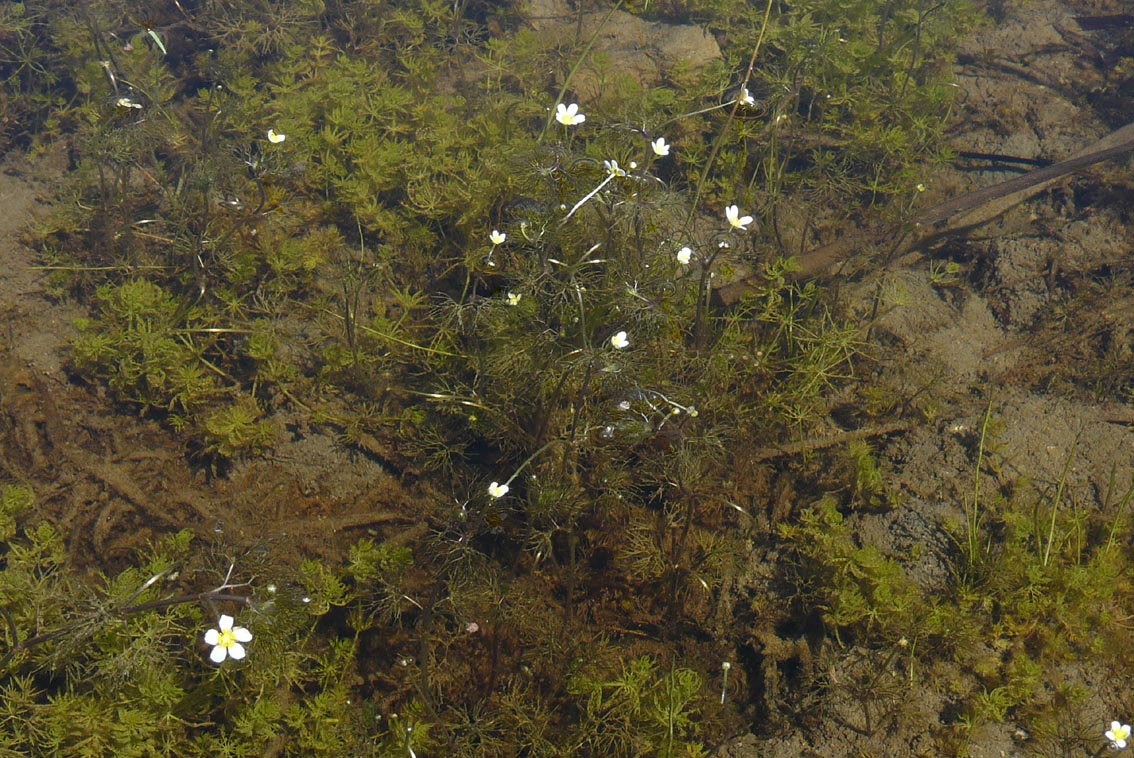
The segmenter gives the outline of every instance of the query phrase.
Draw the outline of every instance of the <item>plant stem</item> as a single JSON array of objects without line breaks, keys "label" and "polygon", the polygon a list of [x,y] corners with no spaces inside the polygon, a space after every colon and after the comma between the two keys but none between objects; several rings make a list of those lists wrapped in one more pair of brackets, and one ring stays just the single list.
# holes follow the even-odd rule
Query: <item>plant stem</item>
[{"label": "plant stem", "polygon": [[1051,515],[1042,563],[1044,567],[1048,566],[1052,547],[1059,504],[1062,498],[1068,474],[1074,455],[1074,450],[1080,436],[1077,434],[1071,451],[1068,455],[1063,468],[1052,505]]},{"label": "plant stem", "polygon": [[[623,0],[619,0],[607,13],[594,32],[583,51],[567,75],[546,120],[545,124],[536,141],[541,144],[555,116],[556,107],[561,103],[574,76],[588,55],[607,23],[616,11],[621,8]],[[582,10],[580,9],[579,23],[581,29],[582,19]]]},{"label": "plant stem", "polygon": [[[690,208],[682,228],[683,234],[687,234],[696,210],[704,184],[730,126],[735,119],[736,113],[740,106],[741,98],[733,100],[731,109],[724,125],[714,142],[708,158],[696,183],[693,200],[690,204]],[[773,0],[767,0],[764,16],[759,34],[751,55],[750,60],[741,84],[742,92],[747,86],[751,78],[757,57],[768,26]]]},{"label": "plant stem", "polygon": [[990,421],[992,405],[992,398],[990,394],[989,399],[981,426],[977,457],[974,474],[974,486],[972,503],[966,515],[967,529],[967,553],[966,557],[970,574],[974,566],[978,549],[980,520],[979,503],[980,482],[988,427]]}]

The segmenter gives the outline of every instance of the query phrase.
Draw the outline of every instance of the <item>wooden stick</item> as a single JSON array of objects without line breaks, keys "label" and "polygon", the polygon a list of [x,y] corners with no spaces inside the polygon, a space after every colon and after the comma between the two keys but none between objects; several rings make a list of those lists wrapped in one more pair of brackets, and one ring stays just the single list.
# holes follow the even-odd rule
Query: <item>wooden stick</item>
[{"label": "wooden stick", "polygon": [[[1067,159],[988,187],[977,189],[926,209],[911,220],[897,227],[890,226],[849,235],[804,253],[797,258],[798,268],[791,276],[796,280],[821,276],[836,264],[846,261],[864,249],[889,241],[893,247],[892,254],[897,255],[929,244],[944,237],[962,233],[987,223],[1019,204],[1047,189],[1060,180],[1099,163],[1134,150],[1134,122],[1120,128]],[[745,295],[756,291],[763,280],[762,274],[752,274],[742,280],[720,287],[716,294],[725,305],[735,304]]]}]

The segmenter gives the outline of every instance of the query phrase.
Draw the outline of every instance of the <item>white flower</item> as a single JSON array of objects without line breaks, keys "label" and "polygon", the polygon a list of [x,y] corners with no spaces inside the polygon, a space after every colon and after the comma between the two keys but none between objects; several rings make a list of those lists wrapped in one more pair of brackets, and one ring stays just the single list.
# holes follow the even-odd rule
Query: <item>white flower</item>
[{"label": "white flower", "polygon": [[276,144],[283,143],[286,139],[286,134],[282,133],[278,133],[273,129],[269,129],[267,133],[267,138],[271,143]]},{"label": "white flower", "polygon": [[585,122],[585,115],[579,112],[578,106],[575,102],[566,107],[562,102],[557,105],[556,120],[564,126],[573,126]]},{"label": "white flower", "polygon": [[500,484],[494,481],[488,486],[488,491],[491,497],[498,499],[506,495],[510,489],[508,484]]},{"label": "white flower", "polygon": [[693,253],[692,249],[686,245],[677,252],[676,257],[678,262],[683,265],[688,265],[691,261]]},{"label": "white flower", "polygon": [[740,212],[737,205],[731,205],[726,208],[726,217],[730,225],[735,229],[746,230],[746,226],[754,220],[751,216],[740,216]]},{"label": "white flower", "polygon": [[748,107],[752,108],[756,108],[756,101],[753,96],[749,93],[748,88],[742,88],[740,97],[738,98],[739,102]]},{"label": "white flower", "polygon": [[671,146],[666,143],[664,137],[659,137],[650,144],[655,155],[659,157],[663,157],[669,155]]},{"label": "white flower", "polygon": [[1130,725],[1124,725],[1117,721],[1112,721],[1109,730],[1106,731],[1104,736],[1111,741],[1111,747],[1114,749],[1125,749],[1127,746],[1127,740],[1131,734],[1131,729]]},{"label": "white flower", "polygon": [[220,665],[228,656],[237,661],[243,659],[246,653],[243,643],[251,642],[253,636],[246,628],[233,626],[234,620],[232,616],[226,615],[220,615],[218,622],[219,629],[209,629],[203,638],[206,644],[213,646],[210,656],[210,661]]},{"label": "white flower", "polygon": [[519,293],[507,292],[507,304],[511,306],[517,306],[520,302],[523,295]]},{"label": "white flower", "polygon": [[125,96],[123,96],[116,99],[115,103],[118,107],[130,109],[142,109],[142,105]]},{"label": "white flower", "polygon": [[610,338],[610,343],[614,348],[619,350],[624,349],[630,345],[626,331],[619,331]]},{"label": "white flower", "polygon": [[504,243],[506,239],[507,235],[495,229],[494,229],[489,236],[490,240],[493,245],[499,245]]},{"label": "white flower", "polygon": [[625,177],[627,175],[625,170],[619,167],[616,161],[612,159],[613,160],[604,160],[604,164],[609,176]]}]

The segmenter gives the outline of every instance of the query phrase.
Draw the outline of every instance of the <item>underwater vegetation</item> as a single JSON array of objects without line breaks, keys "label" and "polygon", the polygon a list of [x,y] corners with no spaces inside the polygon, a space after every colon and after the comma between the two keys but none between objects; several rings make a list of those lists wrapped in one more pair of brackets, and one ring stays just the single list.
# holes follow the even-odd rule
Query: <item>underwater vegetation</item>
[{"label": "underwater vegetation", "polygon": [[[13,481],[2,488],[0,598],[5,627],[0,748],[13,754],[296,756],[535,755],[700,756],[736,733],[774,734],[786,720],[818,721],[818,694],[840,687],[862,713],[851,728],[871,733],[901,721],[907,688],[950,662],[955,719],[933,735],[943,754],[961,754],[966,729],[1011,715],[1046,740],[1066,739],[1081,696],[1057,683],[1059,662],[1128,645],[1130,495],[1116,495],[1109,521],[1048,498],[980,492],[992,421],[980,432],[973,496],[954,531],[948,592],[928,593],[895,558],[857,542],[845,519],[859,509],[899,508],[867,443],[813,451],[801,465],[815,496],[771,519],[756,502],[774,486],[762,452],[802,441],[837,401],[879,419],[895,408],[849,386],[860,370],[879,361],[863,327],[845,317],[827,287],[790,277],[797,247],[867,213],[900,221],[910,210],[951,113],[950,40],[981,21],[972,4],[853,0],[579,3],[550,27],[520,3],[364,0],[137,4],[93,1],[0,9],[0,138],[33,151],[66,144],[72,164],[55,213],[31,229],[56,296],[87,303],[68,361],[76,380],[104,389],[124,410],[158,420],[182,441],[191,464],[220,476],[232,460],[265,453],[287,433],[281,414],[321,427],[442,495],[422,505],[421,528],[360,539],[340,566],[307,559],[276,563],[255,546],[206,545],[182,531],[94,578],[75,572],[59,530],[29,523],[36,493]],[[604,28],[633,21],[699,24],[720,52],[704,66],[670,61],[654,79],[632,77],[597,42]],[[782,556],[770,595],[745,594],[751,555],[773,549]],[[715,288],[754,269],[763,283],[735,307],[716,301]],[[824,666],[850,657],[855,675],[833,684]]]}]

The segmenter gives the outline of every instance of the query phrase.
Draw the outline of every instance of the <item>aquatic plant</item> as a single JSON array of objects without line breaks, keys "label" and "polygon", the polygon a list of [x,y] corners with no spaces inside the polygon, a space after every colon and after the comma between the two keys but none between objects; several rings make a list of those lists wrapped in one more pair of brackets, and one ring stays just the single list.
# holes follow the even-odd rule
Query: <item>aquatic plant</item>
[{"label": "aquatic plant", "polygon": [[[81,583],[65,569],[60,538],[47,528],[12,544],[4,598],[16,626],[50,638],[13,644],[10,707],[41,715],[7,721],[12,745],[89,744],[125,755],[172,745],[182,754],[403,755],[508,755],[587,751],[623,755],[698,755],[738,725],[751,672],[699,638],[741,648],[751,632],[728,628],[729,597],[752,542],[780,541],[799,595],[776,611],[783,622],[819,617],[828,636],[912,667],[956,625],[984,634],[971,605],[959,619],[919,595],[894,558],[853,542],[842,511],[887,504],[883,469],[868,449],[853,450],[852,503],[829,497],[772,528],[737,501],[733,478],[763,476],[741,453],[804,438],[854,371],[865,337],[818,283],[791,283],[790,251],[777,236],[783,208],[828,206],[901,215],[917,171],[934,158],[948,109],[947,40],[974,19],[964,4],[803,2],[784,7],[725,0],[635,8],[635,13],[692,13],[720,34],[724,60],[696,71],[676,66],[657,84],[610,76],[618,63],[593,53],[592,40],[526,29],[509,3],[348,2],[206,3],[137,19],[124,3],[94,2],[61,14],[53,44],[71,51],[75,166],[65,211],[37,231],[50,259],[75,273],[60,288],[93,304],[73,345],[71,369],[133,409],[163,419],[211,461],[256,454],[272,445],[280,406],[447,495],[420,502],[416,529],[356,543],[342,566],[307,559],[274,575],[239,562],[242,628],[199,586],[164,592],[175,565],[208,562],[180,540],[83,606]],[[715,287],[749,266],[761,271],[758,287],[734,308],[714,302]],[[251,634],[249,656],[210,671],[196,647],[207,619],[219,625],[204,640],[228,656]],[[1010,693],[987,697],[989,707],[1020,702],[1038,678],[1021,657]],[[1044,569],[1062,567],[1064,512],[1052,509]],[[608,85],[586,100],[570,86],[583,61]],[[36,682],[67,681],[67,668],[99,675],[61,694]],[[117,710],[129,733],[111,734],[89,714]],[[878,679],[864,678],[861,699],[873,727]],[[114,690],[112,671],[142,677],[135,689]],[[991,521],[973,518],[977,546]],[[62,714],[85,713],[71,733]]]}]

